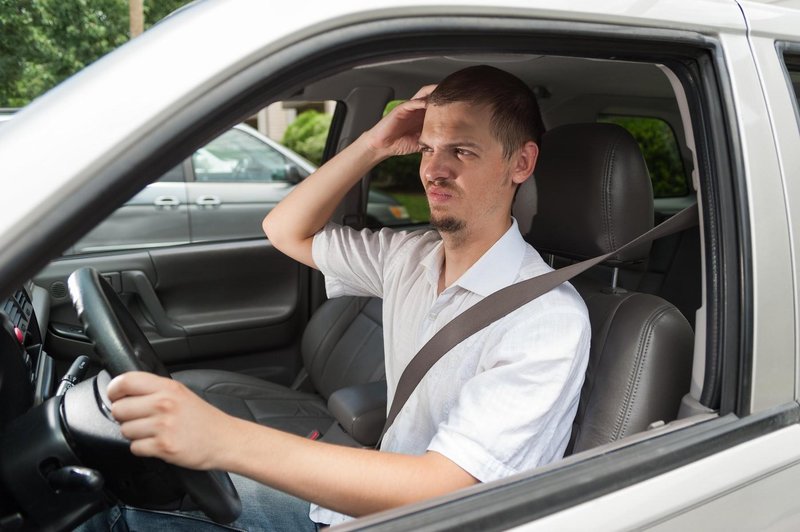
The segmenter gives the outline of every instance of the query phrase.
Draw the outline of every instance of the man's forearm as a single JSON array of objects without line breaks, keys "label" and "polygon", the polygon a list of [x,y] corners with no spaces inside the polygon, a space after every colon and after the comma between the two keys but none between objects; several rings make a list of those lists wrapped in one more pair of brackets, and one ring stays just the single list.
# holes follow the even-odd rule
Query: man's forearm
[{"label": "man's forearm", "polygon": [[237,419],[235,430],[226,431],[226,450],[213,465],[217,468],[241,474],[327,508],[352,516],[360,516],[450,492],[477,483],[475,479],[444,456],[433,452],[419,456],[415,456],[338,446],[310,440]]},{"label": "man's forearm", "polygon": [[315,267],[310,254],[310,241],[329,219],[347,192],[360,178],[385,157],[377,153],[368,143],[363,135],[353,143],[321,167],[302,182],[268,214],[263,223],[263,229],[273,245],[291,257],[310,266]]}]

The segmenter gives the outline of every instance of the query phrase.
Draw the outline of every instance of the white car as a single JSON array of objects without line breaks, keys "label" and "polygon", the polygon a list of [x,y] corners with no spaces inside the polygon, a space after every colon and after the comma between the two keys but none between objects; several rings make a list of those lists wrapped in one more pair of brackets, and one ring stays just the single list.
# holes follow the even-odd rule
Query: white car
[{"label": "white car", "polygon": [[[518,213],[530,240],[559,265],[620,244],[622,240],[696,202],[700,223],[622,260],[593,269],[573,282],[589,305],[593,323],[593,348],[570,456],[549,465],[442,497],[353,521],[340,529],[445,530],[641,530],[794,530],[800,526],[800,407],[797,402],[800,377],[800,180],[800,3],[795,0],[526,1],[384,0],[276,5],[259,0],[200,1],[164,21],[25,108],[0,128],[0,172],[7,189],[0,199],[0,295],[6,297],[0,346],[0,527],[67,530],[108,504],[108,495],[133,504],[166,507],[188,491],[204,510],[222,520],[235,513],[235,497],[223,487],[224,477],[165,468],[163,464],[133,459],[104,409],[102,392],[107,373],[90,376],[59,397],[54,390],[70,362],[83,353],[115,372],[143,361],[132,351],[154,347],[146,362],[152,370],[223,369],[279,383],[313,405],[326,434],[349,433],[351,445],[361,437],[324,407],[332,390],[329,379],[350,378],[361,366],[339,375],[304,366],[303,330],[321,324],[310,316],[326,308],[320,275],[282,256],[263,238],[230,241],[225,239],[77,256],[61,256],[112,212],[215,137],[272,102],[338,101],[325,154],[330,157],[378,120],[388,101],[411,97],[417,89],[469,64],[490,64],[514,73],[534,88],[548,129],[537,169],[538,203]],[[104,294],[121,296],[112,314],[101,302],[86,305],[94,314],[79,321],[66,290],[67,276],[88,265],[109,281]],[[341,203],[334,220],[359,227],[365,224],[370,175]],[[369,308],[351,332],[362,345],[380,345],[380,320]],[[108,350],[115,316],[127,316],[136,349]],[[654,180],[650,185],[633,138],[638,140]]]}]

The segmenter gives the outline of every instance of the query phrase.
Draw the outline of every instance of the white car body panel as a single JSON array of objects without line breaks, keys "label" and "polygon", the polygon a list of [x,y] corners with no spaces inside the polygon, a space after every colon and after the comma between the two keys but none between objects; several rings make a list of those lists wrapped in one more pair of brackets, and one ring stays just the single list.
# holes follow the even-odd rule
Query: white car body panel
[{"label": "white car body panel", "polygon": [[513,529],[528,532],[541,531],[630,530],[634,529],[727,531],[736,530],[796,530],[800,517],[800,500],[796,493],[797,478],[800,473],[800,426],[794,425],[710,456],[664,474]]},{"label": "white car body panel", "polygon": [[[776,35],[797,42],[798,38],[796,31],[800,26],[800,12],[781,8],[777,6],[755,4],[748,2],[743,5],[750,29],[751,48],[756,57],[764,93],[768,104],[769,116],[781,166],[782,181],[786,196],[786,204],[789,215],[787,226],[790,231],[794,285],[795,343],[791,352],[798,353],[797,340],[800,336],[800,291],[797,286],[800,281],[800,185],[796,175],[800,167],[800,130],[796,105],[787,89],[787,80],[782,58],[777,53],[775,45]],[[795,398],[800,387],[800,365],[796,365],[794,374],[795,384]],[[795,7],[800,7],[800,3],[794,2]]]},{"label": "white car body panel", "polygon": [[744,36],[721,35],[721,40],[730,77],[740,144],[747,147],[743,154],[749,206],[752,253],[751,262],[754,279],[753,310],[755,321],[768,324],[754,329],[753,348],[755,358],[751,407],[755,411],[787,402],[794,398],[794,363],[783,354],[793,350],[794,322],[794,296],[784,288],[792,285],[791,257],[789,253],[788,222],[784,208],[775,209],[776,205],[785,205],[781,174],[767,109],[748,41]]}]

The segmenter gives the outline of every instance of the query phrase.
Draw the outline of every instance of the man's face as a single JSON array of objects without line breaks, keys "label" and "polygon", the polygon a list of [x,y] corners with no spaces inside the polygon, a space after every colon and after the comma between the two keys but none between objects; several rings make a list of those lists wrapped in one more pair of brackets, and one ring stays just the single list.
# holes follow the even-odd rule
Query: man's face
[{"label": "man's face", "polygon": [[467,235],[479,230],[488,223],[507,221],[515,186],[512,177],[512,162],[503,158],[503,147],[490,131],[491,112],[487,106],[476,106],[461,102],[437,106],[432,104],[427,108],[419,141],[422,154],[420,176],[428,198],[431,214],[431,224],[442,232]]}]

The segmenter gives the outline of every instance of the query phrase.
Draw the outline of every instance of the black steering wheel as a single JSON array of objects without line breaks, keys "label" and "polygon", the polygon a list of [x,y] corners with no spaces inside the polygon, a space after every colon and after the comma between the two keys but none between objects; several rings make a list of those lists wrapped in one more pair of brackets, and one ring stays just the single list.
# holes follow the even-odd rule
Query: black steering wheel
[{"label": "black steering wheel", "polygon": [[[169,378],[170,374],[155,352],[135,320],[112,287],[94,268],[84,267],[73,272],[68,281],[71,298],[87,336],[94,342],[96,351],[104,367],[112,377],[130,371],[145,371]],[[219,523],[231,523],[241,514],[241,501],[228,473],[220,471],[198,471],[168,464],[168,468],[175,476],[200,509],[209,517]]]}]

